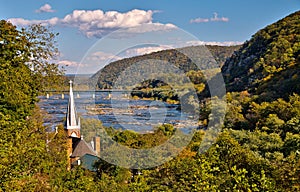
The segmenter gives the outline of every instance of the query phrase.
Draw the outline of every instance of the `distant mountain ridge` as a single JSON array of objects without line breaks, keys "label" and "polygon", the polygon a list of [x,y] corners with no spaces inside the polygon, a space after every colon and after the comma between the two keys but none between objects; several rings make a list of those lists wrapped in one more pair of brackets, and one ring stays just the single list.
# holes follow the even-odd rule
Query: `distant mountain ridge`
[{"label": "distant mountain ridge", "polygon": [[[155,52],[148,54],[137,56],[131,58],[127,58],[113,62],[107,65],[90,78],[91,85],[96,85],[96,88],[103,89],[108,89],[112,88],[113,84],[118,77],[121,72],[131,65],[138,62],[148,60],[157,60],[166,61],[173,64],[177,67],[186,72],[193,70],[195,71],[199,70],[197,66],[191,62],[193,61],[185,55],[181,53],[181,50],[187,51],[193,54],[194,50],[200,47],[198,46],[192,46],[190,47],[186,47],[178,49],[172,49]],[[210,51],[212,55],[220,66],[222,66],[228,57],[235,51],[239,49],[240,45],[232,46],[227,46],[207,45],[206,48]]]}]

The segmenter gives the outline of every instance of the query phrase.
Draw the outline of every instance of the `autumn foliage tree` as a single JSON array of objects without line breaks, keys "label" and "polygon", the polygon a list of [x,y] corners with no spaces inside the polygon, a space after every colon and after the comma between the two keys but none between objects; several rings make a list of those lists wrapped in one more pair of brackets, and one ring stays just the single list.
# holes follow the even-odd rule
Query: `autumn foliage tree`
[{"label": "autumn foliage tree", "polygon": [[[64,152],[59,154],[62,150],[56,149],[54,157],[60,159],[55,161],[48,151],[46,143],[47,135],[45,128],[42,124],[43,120],[41,111],[36,106],[38,94],[49,85],[48,80],[53,85],[59,81],[63,72],[57,65],[50,62],[57,52],[55,45],[55,35],[46,28],[40,25],[35,25],[25,29],[20,29],[5,20],[1,20],[0,23],[0,133],[1,137],[0,142],[0,156],[1,160],[0,171],[0,189],[14,191],[38,191],[50,189],[48,182],[50,173],[55,173],[64,166],[63,160],[65,156]],[[53,162],[61,162],[55,164],[56,171],[54,171]],[[52,141],[60,143],[63,141]],[[64,145],[59,145],[62,149]]]}]

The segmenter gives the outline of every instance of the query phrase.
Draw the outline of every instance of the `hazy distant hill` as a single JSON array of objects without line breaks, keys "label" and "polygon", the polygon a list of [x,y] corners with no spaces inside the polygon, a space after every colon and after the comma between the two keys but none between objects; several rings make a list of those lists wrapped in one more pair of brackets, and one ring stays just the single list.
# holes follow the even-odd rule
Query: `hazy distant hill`
[{"label": "hazy distant hill", "polygon": [[[200,70],[192,62],[190,58],[181,53],[181,50],[187,51],[190,53],[194,53],[199,46],[194,46],[190,47],[187,47],[179,49],[175,49],[165,50],[144,55],[124,59],[110,63],[91,77],[90,81],[94,82],[93,85],[96,82],[98,89],[108,89],[112,87],[113,83],[117,78],[121,72],[131,65],[140,61],[150,60],[151,59],[155,60],[166,61],[173,64],[178,67],[182,70],[186,72],[193,70]],[[233,52],[237,50],[241,46],[205,46],[208,48],[212,55],[219,64],[221,67],[227,58],[232,55]]]},{"label": "hazy distant hill", "polygon": [[240,91],[247,90],[254,94],[261,94],[265,100],[281,97],[285,98],[294,93],[300,93],[300,71],[299,67],[300,63],[300,10],[259,31],[248,41],[244,43],[242,47],[227,60],[222,68],[222,72],[224,75],[228,91]]}]

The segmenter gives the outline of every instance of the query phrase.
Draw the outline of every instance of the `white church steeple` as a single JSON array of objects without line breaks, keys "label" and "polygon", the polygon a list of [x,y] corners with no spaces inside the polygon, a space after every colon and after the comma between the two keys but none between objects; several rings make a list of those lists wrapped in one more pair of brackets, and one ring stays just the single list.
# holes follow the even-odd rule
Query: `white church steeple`
[{"label": "white church steeple", "polygon": [[68,133],[69,136],[74,137],[80,138],[80,119],[77,115],[74,99],[73,91],[72,86],[72,82],[70,79],[70,84],[69,99],[67,113],[66,119],[66,123],[65,128],[67,129]]}]

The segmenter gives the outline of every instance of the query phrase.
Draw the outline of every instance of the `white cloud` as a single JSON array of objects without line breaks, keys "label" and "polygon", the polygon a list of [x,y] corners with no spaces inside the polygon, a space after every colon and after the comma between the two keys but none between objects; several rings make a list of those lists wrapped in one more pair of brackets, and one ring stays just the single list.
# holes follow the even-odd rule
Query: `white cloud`
[{"label": "white cloud", "polygon": [[229,21],[229,18],[225,17],[218,18],[220,17],[218,17],[218,13],[215,12],[214,15],[214,17],[209,20],[214,21],[227,22]]},{"label": "white cloud", "polygon": [[55,62],[58,64],[65,69],[66,69],[66,73],[71,74],[75,74],[79,73],[86,74],[96,72],[92,69],[94,69],[97,67],[90,65],[92,64],[81,63],[76,61],[66,60],[60,60]]},{"label": "white cloud", "polygon": [[110,53],[107,53],[100,51],[93,53],[86,59],[89,61],[100,62],[104,61],[108,61],[110,62],[115,61],[121,59],[122,59],[122,57],[116,56]]},{"label": "white cloud", "polygon": [[28,20],[21,18],[14,18],[8,19],[8,21],[17,26],[27,26],[35,24],[40,24],[45,26],[50,25],[54,25],[52,26],[59,24],[60,20],[59,18],[55,17],[52,18],[48,20]]},{"label": "white cloud", "polygon": [[21,18],[12,18],[7,20],[9,21],[15,25],[20,26],[25,26],[29,25],[42,23],[42,21],[40,20],[28,20]]},{"label": "white cloud", "polygon": [[164,50],[169,49],[173,48],[172,47],[164,45],[159,45],[161,46],[150,46],[138,48],[134,48],[126,50],[126,57],[131,57],[139,55],[149,54],[150,53]]},{"label": "white cloud", "polygon": [[190,23],[204,23],[209,22],[209,19],[207,18],[198,18],[194,19],[192,19],[191,18]]},{"label": "white cloud", "polygon": [[228,22],[229,20],[229,18],[225,17],[218,17],[218,13],[215,12],[213,17],[211,18],[200,18],[192,19],[191,18],[190,23],[200,23],[215,22]]},{"label": "white cloud", "polygon": [[80,67],[84,66],[84,65],[75,61],[65,60],[61,60],[57,62],[59,65],[69,67]]},{"label": "white cloud", "polygon": [[133,34],[140,33],[150,32],[155,31],[160,31],[171,30],[177,27],[172,24],[153,23],[153,14],[158,11],[147,10],[149,11],[135,9],[130,11],[123,13],[115,11],[110,11],[104,12],[101,10],[75,10],[70,14],[67,15],[63,18],[59,18],[55,17],[47,20],[26,20],[22,18],[15,18],[9,19],[13,24],[22,26],[27,25],[40,23],[43,25],[58,25],[76,28],[88,37],[102,37],[107,34],[113,31],[119,30],[123,33]]},{"label": "white cloud", "polygon": [[211,41],[212,42],[206,41],[189,41],[187,42],[186,42],[185,46],[190,46],[205,45],[211,45],[226,46],[230,46],[239,45],[243,44],[243,42],[235,41],[227,41],[223,42]]},{"label": "white cloud", "polygon": [[40,8],[35,11],[35,12],[39,13],[43,13],[48,12],[46,13],[55,12],[55,10],[53,10],[51,6],[48,4],[46,4],[40,7]]}]

